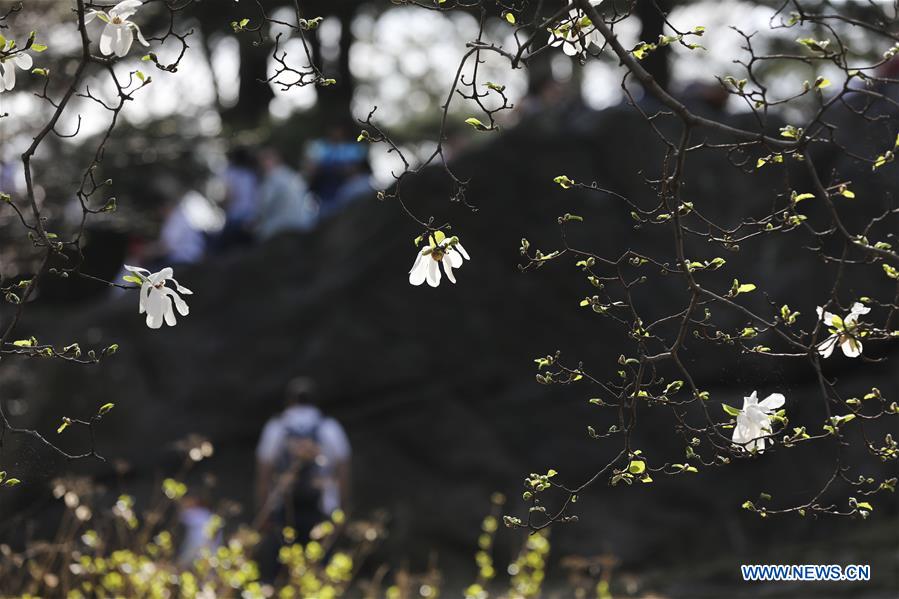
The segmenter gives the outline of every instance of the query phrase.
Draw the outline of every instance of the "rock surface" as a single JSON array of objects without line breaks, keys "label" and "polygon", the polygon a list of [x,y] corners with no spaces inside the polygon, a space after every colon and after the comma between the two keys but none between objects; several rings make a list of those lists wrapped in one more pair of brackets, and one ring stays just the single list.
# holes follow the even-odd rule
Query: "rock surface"
[{"label": "rock surface", "polygon": [[[28,409],[19,422],[52,436],[61,416],[84,417],[109,400],[117,406],[98,430],[99,451],[132,466],[121,488],[147,490],[180,464],[172,444],[192,432],[210,437],[217,451],[200,469],[216,474],[218,495],[250,504],[254,445],[265,420],[278,410],[284,383],[296,374],[310,374],[321,381],[327,412],[344,422],[354,447],[355,506],[361,515],[385,507],[392,517],[388,552],[422,566],[432,549],[468,582],[478,529],[493,490],[507,493],[516,513],[523,475],[555,468],[568,483],[579,484],[618,450],[614,441],[590,441],[584,427],[610,425],[586,400],[595,393],[587,386],[547,387],[534,383],[534,358],[558,350],[596,372],[614,374],[617,356],[629,347],[624,336],[607,321],[576,306],[591,290],[573,264],[559,263],[528,274],[517,271],[519,238],[548,251],[558,246],[557,216],[569,211],[586,217],[573,242],[613,254],[630,245],[673,261],[667,228],[634,228],[627,209],[610,195],[560,191],[551,178],[562,173],[650,203],[652,195],[636,168],[654,168],[662,148],[630,110],[551,116],[495,137],[458,160],[459,171],[472,179],[467,197],[480,211],[446,203],[445,181],[430,170],[404,187],[405,198],[418,213],[452,221],[472,259],[457,272],[458,285],[414,288],[405,279],[415,253],[412,240],[420,231],[392,204],[365,199],[311,235],[285,237],[175,273],[192,290],[191,313],[173,329],[149,331],[137,313],[136,294],[112,294],[104,301],[51,310],[32,306],[20,333],[56,343],[80,341],[84,347],[120,343],[119,353],[98,368],[32,361],[26,382]],[[803,543],[842,535],[844,522],[763,521],[738,509],[743,500],[778,489],[785,502],[811,493],[833,465],[814,449],[770,452],[761,459],[637,488],[611,488],[600,482],[577,503],[581,521],[553,532],[561,554],[614,552],[634,571],[664,564],[706,559],[711,554],[759,555],[772,540],[788,534]],[[817,394],[811,371],[788,363],[756,360],[688,342],[690,366],[715,399],[736,405],[750,390],[785,392],[796,421],[820,411],[807,403]],[[728,269],[711,277],[726,291],[732,277],[758,282],[776,303],[788,301],[808,317],[828,287],[827,267],[800,255],[802,242],[789,240],[727,254]],[[697,154],[694,177],[684,192],[709,214],[729,222],[768,209],[779,181],[773,173],[747,175],[713,152]],[[72,469],[90,473],[117,489],[112,464],[62,464],[37,447],[14,439],[4,455],[6,469],[33,473],[34,479],[1,508],[37,519],[50,508],[41,480]],[[662,410],[644,411],[642,430],[634,443],[650,456],[681,458],[684,447],[673,439],[671,417]],[[842,382],[898,394],[896,370],[867,364],[860,374],[841,358],[833,365]],[[638,300],[649,314],[662,314],[685,293],[674,280],[638,291]],[[72,431],[60,441],[72,450],[84,447],[83,431]],[[850,546],[847,563],[869,563],[876,557]],[[895,518],[895,500],[885,497],[882,515]],[[699,244],[696,255],[715,257]]]}]

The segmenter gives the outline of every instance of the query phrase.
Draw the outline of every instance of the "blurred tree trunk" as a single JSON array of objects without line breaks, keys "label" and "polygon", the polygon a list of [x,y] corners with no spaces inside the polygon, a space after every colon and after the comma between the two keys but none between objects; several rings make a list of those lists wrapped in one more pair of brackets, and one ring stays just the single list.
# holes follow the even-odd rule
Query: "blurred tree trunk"
[{"label": "blurred tree trunk", "polygon": [[[649,43],[655,43],[663,32],[665,24],[665,17],[672,7],[672,0],[636,0],[634,14],[641,20],[640,40]],[[641,62],[642,66],[651,74],[661,87],[667,90],[670,84],[670,73],[669,58],[671,51],[670,47],[666,46],[649,53]]]},{"label": "blurred tree trunk", "polygon": [[268,62],[272,48],[270,44],[255,45],[245,40],[240,40],[240,54],[238,99],[235,105],[226,111],[225,118],[233,125],[240,128],[257,126],[268,116],[269,104],[274,97],[274,93],[270,85],[266,83]]},{"label": "blurred tree trunk", "polygon": [[[353,21],[356,16],[359,4],[354,2],[342,2],[332,7],[333,12],[331,18],[337,18],[340,23],[340,36],[338,50],[338,55],[336,61],[322,65],[325,76],[336,80],[336,84],[323,88],[319,88],[319,109],[325,121],[329,123],[342,123],[352,118],[351,106],[355,88],[355,84],[350,67],[350,51],[353,43],[352,26]],[[321,65],[321,57],[316,55],[316,59]],[[320,49],[316,48],[316,54],[320,54]]]}]

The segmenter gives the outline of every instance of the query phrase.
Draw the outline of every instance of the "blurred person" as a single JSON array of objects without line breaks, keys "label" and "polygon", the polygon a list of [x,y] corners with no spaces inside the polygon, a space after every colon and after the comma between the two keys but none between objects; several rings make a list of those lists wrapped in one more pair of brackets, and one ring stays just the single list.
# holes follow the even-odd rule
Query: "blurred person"
[{"label": "blurred person", "polygon": [[308,377],[298,377],[289,382],[286,389],[284,411],[267,421],[256,449],[257,470],[255,494],[259,512],[257,523],[263,534],[258,560],[263,580],[273,580],[278,572],[277,554],[283,528],[289,526],[295,530],[297,542],[303,543],[308,540],[311,529],[337,510],[346,510],[350,494],[351,448],[343,427],[335,420],[322,414],[314,382]]},{"label": "blurred person", "polygon": [[206,239],[204,233],[199,229],[195,227],[189,215],[187,205],[183,197],[163,205],[163,222],[160,233],[157,249],[158,261],[165,266],[171,266],[179,264],[193,264],[199,262],[204,256],[206,248]]},{"label": "blurred person", "polygon": [[284,231],[307,231],[314,226],[318,209],[309,194],[304,180],[297,172],[285,165],[279,153],[272,148],[265,148],[259,152],[259,165],[262,175],[262,182],[259,190],[258,209],[255,231],[259,239],[266,240]]},{"label": "blurred person", "polygon": [[350,136],[348,127],[342,125],[331,126],[324,138],[314,140],[308,144],[305,152],[303,169],[310,183],[310,190],[318,198],[323,216],[336,213],[340,207],[339,201],[347,198],[346,194],[341,195],[341,189],[362,170],[368,167],[367,149]]},{"label": "blurred person", "polygon": [[257,475],[256,498],[261,510],[278,523],[293,526],[302,534],[336,510],[345,508],[349,498],[350,465],[351,451],[348,439],[342,426],[335,420],[321,413],[314,381],[306,377],[298,377],[289,383],[286,390],[284,410],[266,423],[257,446]]},{"label": "blurred person", "polygon": [[183,527],[184,533],[177,559],[178,565],[183,568],[188,568],[203,554],[204,550],[212,553],[223,544],[223,536],[221,531],[214,526],[215,515],[210,508],[207,498],[193,495],[189,495],[182,500],[179,521]]},{"label": "blurred person", "polygon": [[208,206],[208,201],[198,193],[191,191],[185,192],[180,183],[172,176],[161,176],[156,179],[144,200],[149,204],[155,206],[161,223],[157,239],[145,243],[133,244],[129,247],[128,259],[132,261],[126,263],[144,267],[154,271],[166,266],[181,264],[192,264],[200,261],[204,257],[206,249],[206,236],[199,224],[203,219],[201,214],[198,220],[198,204]]},{"label": "blurred person", "polygon": [[320,218],[324,219],[338,213],[357,200],[371,194],[373,190],[371,179],[372,175],[371,168],[367,161],[348,164],[345,170],[346,178],[337,190],[332,200],[327,203],[322,203],[320,210]]},{"label": "blurred person", "polygon": [[215,243],[217,250],[250,243],[253,239],[252,228],[257,216],[259,179],[256,168],[256,159],[252,150],[245,146],[237,146],[228,153],[228,164],[222,176],[225,189],[225,224]]},{"label": "blurred person", "polygon": [[20,187],[19,182],[19,169],[22,164],[9,160],[4,159],[0,161],[0,192],[14,195],[18,193]]}]

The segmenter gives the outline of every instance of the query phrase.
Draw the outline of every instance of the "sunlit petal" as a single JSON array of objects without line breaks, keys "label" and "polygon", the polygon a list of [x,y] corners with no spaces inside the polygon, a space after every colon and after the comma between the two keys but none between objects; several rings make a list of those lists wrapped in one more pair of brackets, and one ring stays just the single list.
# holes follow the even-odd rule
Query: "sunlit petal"
[{"label": "sunlit petal", "polygon": [[22,53],[17,55],[12,59],[15,63],[20,69],[27,70],[31,69],[33,65],[33,61],[31,56],[27,54]]},{"label": "sunlit petal", "polygon": [[108,11],[108,14],[112,17],[118,17],[122,19],[126,19],[133,15],[142,5],[141,0],[124,0],[119,3]]},{"label": "sunlit petal", "polygon": [[832,335],[826,339],[818,345],[818,351],[820,355],[824,358],[829,358],[837,344],[838,340],[838,335]]},{"label": "sunlit petal", "polygon": [[[444,270],[449,281],[455,285],[456,281],[452,270],[453,266],[448,258],[450,257],[448,253],[442,262]],[[458,259],[461,261],[461,258]]]},{"label": "sunlit petal", "polygon": [[113,42],[115,38],[117,27],[109,22],[105,26],[101,34],[99,48],[102,55],[108,56],[113,54]]},{"label": "sunlit petal", "polygon": [[861,342],[852,336],[847,335],[840,345],[845,356],[851,358],[855,358],[861,355],[863,347]]},{"label": "sunlit petal", "polygon": [[760,402],[758,405],[767,411],[774,411],[785,405],[785,398],[783,394],[775,393],[770,395]]},{"label": "sunlit petal", "polygon": [[427,261],[427,283],[432,287],[436,287],[440,284],[441,276],[440,269],[437,261],[432,259]]}]

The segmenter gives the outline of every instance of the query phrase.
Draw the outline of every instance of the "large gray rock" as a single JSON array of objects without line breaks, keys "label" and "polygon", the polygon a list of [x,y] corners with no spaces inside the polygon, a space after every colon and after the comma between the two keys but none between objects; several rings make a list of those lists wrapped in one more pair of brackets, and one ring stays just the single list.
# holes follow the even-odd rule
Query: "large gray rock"
[{"label": "large gray rock", "polygon": [[[589,441],[585,427],[612,424],[586,401],[596,393],[587,386],[545,387],[534,382],[534,358],[558,350],[603,376],[614,376],[617,356],[630,348],[624,335],[606,320],[576,306],[591,290],[571,260],[523,275],[517,268],[520,237],[547,251],[558,246],[556,217],[568,211],[583,215],[587,222],[574,228],[574,244],[616,254],[631,245],[673,263],[669,229],[660,226],[635,229],[624,205],[610,196],[560,190],[551,180],[558,174],[588,180],[649,205],[653,195],[641,177],[653,178],[661,149],[644,123],[626,109],[598,113],[579,112],[555,123],[547,118],[497,137],[458,160],[459,171],[472,179],[467,197],[480,211],[445,203],[447,187],[439,172],[427,171],[404,187],[405,200],[420,214],[451,221],[473,259],[457,272],[458,284],[413,288],[405,278],[416,252],[411,241],[420,232],[394,204],[363,200],[311,235],[285,237],[175,273],[192,290],[191,314],[172,329],[149,331],[137,313],[137,295],[114,294],[94,304],[48,309],[32,305],[20,333],[56,343],[79,341],[86,347],[120,343],[120,351],[97,368],[36,361],[21,365],[30,371],[26,412],[18,421],[52,436],[61,416],[85,417],[109,400],[117,406],[97,430],[98,448],[106,458],[126,460],[132,467],[123,487],[144,493],[181,463],[171,444],[193,432],[212,438],[217,454],[200,468],[218,476],[217,495],[250,504],[254,446],[264,421],[278,410],[284,382],[298,374],[311,374],[321,382],[328,412],[345,424],[354,447],[355,506],[361,515],[383,506],[392,513],[390,559],[404,556],[421,566],[434,548],[455,572],[473,553],[479,525],[493,490],[510,494],[515,512],[523,475],[553,467],[570,483],[580,483],[617,451],[616,442]],[[810,495],[832,468],[830,450],[772,451],[759,460],[638,488],[609,488],[601,481],[577,503],[581,521],[554,532],[561,553],[615,552],[635,571],[724,552],[756,557],[771,539],[789,534],[798,543],[839,537],[848,526],[841,522],[763,521],[739,510],[740,502],[765,490],[788,502]],[[798,364],[751,359],[689,340],[687,358],[702,387],[733,405],[749,390],[786,392],[793,417],[823,418],[812,371]],[[802,252],[803,240],[787,238],[726,255],[729,269],[709,277],[725,292],[733,277],[756,282],[777,302],[787,301],[808,316],[829,286],[826,267]],[[748,214],[763,215],[779,188],[776,174],[745,174],[716,152],[701,152],[685,192],[705,213],[732,223]],[[21,510],[37,520],[49,504],[41,481],[70,470],[88,472],[117,490],[111,463],[62,463],[40,447],[14,438],[5,448],[4,467],[27,478],[19,493],[5,498],[4,510]],[[683,451],[666,410],[641,410],[642,427],[634,442],[651,457],[679,460]],[[686,296],[681,281],[655,279],[636,296],[648,315],[663,315]],[[868,364],[858,373],[842,360],[833,360],[841,381],[898,393],[895,370]],[[74,430],[59,438],[62,445],[75,451],[85,445],[84,431]],[[892,510],[888,501],[870,522],[851,526],[877,528]],[[849,563],[868,563],[876,556],[852,545]],[[719,254],[698,243],[690,249],[705,260]],[[715,309],[736,328],[743,317]]]}]

